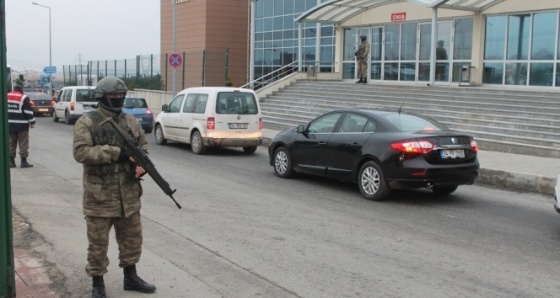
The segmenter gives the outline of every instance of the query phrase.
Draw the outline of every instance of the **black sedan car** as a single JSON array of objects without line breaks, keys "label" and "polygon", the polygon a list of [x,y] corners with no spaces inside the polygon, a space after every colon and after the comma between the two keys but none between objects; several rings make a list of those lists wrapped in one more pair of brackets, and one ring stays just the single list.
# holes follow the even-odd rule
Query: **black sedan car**
[{"label": "black sedan car", "polygon": [[424,187],[431,189],[437,194],[449,194],[455,191],[459,185],[473,184],[478,175],[479,163],[477,159],[478,145],[472,136],[452,131],[444,125],[431,118],[404,112],[363,109],[345,109],[328,112],[305,125],[300,125],[294,129],[289,129],[277,134],[268,146],[269,162],[278,177],[287,178],[297,172],[316,175],[345,181],[356,182],[363,196],[370,200],[381,200],[387,197],[392,189],[411,189]]},{"label": "black sedan car", "polygon": [[40,92],[32,91],[34,92],[24,91],[25,95],[27,95],[30,99],[30,103],[32,107],[33,111],[35,115],[42,115],[40,114],[51,116],[53,112],[54,108],[54,102],[52,98],[48,94]]}]

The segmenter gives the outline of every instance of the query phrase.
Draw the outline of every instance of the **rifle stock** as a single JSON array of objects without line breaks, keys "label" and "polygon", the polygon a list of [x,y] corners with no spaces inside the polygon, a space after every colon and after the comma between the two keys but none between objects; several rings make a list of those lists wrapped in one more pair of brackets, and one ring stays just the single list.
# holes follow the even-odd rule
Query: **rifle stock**
[{"label": "rifle stock", "polygon": [[173,195],[176,191],[176,189],[171,189],[169,184],[159,173],[156,169],[154,165],[147,155],[145,151],[141,148],[128,132],[126,132],[123,128],[116,124],[112,118],[109,117],[100,123],[101,126],[106,124],[110,124],[117,132],[123,139],[128,150],[132,153],[131,155],[134,159],[135,163],[143,168],[163,191],[167,195],[171,198],[178,208],[181,209],[181,205],[174,199]]}]

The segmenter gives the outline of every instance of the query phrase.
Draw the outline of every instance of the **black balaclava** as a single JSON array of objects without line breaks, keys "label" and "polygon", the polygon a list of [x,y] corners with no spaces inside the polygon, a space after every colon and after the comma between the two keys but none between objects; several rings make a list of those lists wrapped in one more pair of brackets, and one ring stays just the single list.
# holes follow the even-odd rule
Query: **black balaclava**
[{"label": "black balaclava", "polygon": [[119,98],[114,98],[108,99],[105,95],[101,97],[99,103],[105,108],[111,111],[118,113],[120,113],[124,104],[125,95],[123,92],[123,96]]}]

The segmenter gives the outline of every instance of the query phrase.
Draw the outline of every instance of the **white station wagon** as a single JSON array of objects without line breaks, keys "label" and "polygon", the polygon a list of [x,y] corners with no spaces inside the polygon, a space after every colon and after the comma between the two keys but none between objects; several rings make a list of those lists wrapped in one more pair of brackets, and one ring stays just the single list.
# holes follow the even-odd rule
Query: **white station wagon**
[{"label": "white station wagon", "polygon": [[254,91],[249,89],[226,87],[195,87],[185,89],[176,95],[169,104],[162,105],[162,112],[157,116],[155,126],[155,139],[157,144],[162,145],[166,144],[168,140],[190,144],[194,154],[203,154],[208,147],[242,147],[245,152],[253,154],[262,142],[263,122],[258,99]]}]

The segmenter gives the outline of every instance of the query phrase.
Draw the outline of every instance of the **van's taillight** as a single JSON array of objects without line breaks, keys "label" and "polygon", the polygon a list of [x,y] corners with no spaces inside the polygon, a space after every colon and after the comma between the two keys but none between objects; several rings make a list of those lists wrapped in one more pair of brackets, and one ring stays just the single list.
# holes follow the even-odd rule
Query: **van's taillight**
[{"label": "van's taillight", "polygon": [[265,127],[264,126],[262,118],[259,118],[259,130],[261,130]]},{"label": "van's taillight", "polygon": [[212,130],[216,129],[215,128],[215,118],[213,117],[208,117],[207,120],[207,129]]},{"label": "van's taillight", "polygon": [[70,104],[70,110],[73,111],[74,111],[75,104],[76,103],[72,102]]},{"label": "van's taillight", "polygon": [[391,148],[399,152],[406,153],[419,153],[419,154],[431,152],[434,146],[431,142],[423,140],[419,141],[409,141],[393,143],[391,144]]}]

